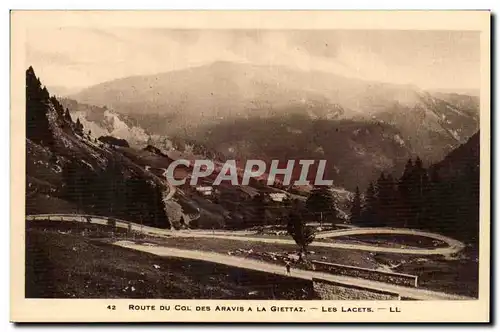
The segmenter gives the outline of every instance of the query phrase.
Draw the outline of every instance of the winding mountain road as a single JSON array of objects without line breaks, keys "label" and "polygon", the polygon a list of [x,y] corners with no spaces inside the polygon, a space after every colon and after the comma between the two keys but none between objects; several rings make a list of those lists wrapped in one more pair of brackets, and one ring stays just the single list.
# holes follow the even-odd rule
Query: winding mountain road
[{"label": "winding mountain road", "polygon": [[[321,238],[332,238],[340,236],[363,234],[408,234],[428,237],[445,242],[450,246],[444,248],[424,249],[379,247],[375,245],[368,245],[327,242],[313,242],[311,246],[360,250],[375,252],[383,252],[422,255],[433,255],[438,254],[447,255],[461,251],[464,245],[460,242],[438,234],[406,229],[397,229],[367,228],[332,231],[319,234]],[[261,261],[211,252],[173,248],[165,246],[137,244],[131,241],[122,240],[112,243],[118,246],[166,257],[176,257],[188,259],[199,260],[282,275],[286,275],[285,270],[282,266]],[[376,290],[390,293],[397,296],[420,300],[471,300],[472,298],[417,288],[413,288],[365,279],[292,268],[292,276],[306,280],[319,279],[342,284],[348,287],[353,285],[371,290]],[[216,238],[243,241],[249,241],[296,245],[293,240],[229,235],[224,235],[229,232],[220,231],[216,234],[210,234],[205,231],[175,231],[144,226],[123,220],[115,219],[115,227],[125,228],[151,235],[171,237],[185,237]],[[32,215],[26,216],[26,220],[34,221],[42,220],[88,222],[104,225],[108,225],[108,218],[99,216],[50,214],[51,215]]]},{"label": "winding mountain road", "polygon": [[[137,244],[130,241],[118,241],[113,243],[115,245],[156,255],[166,257],[176,257],[189,259],[206,261],[231,266],[282,275],[287,275],[283,266],[268,263],[260,261],[210,252],[180,249],[162,246],[154,246]],[[299,269],[292,269],[292,276],[298,278],[309,280],[316,279],[321,279],[350,286],[354,285],[368,289],[382,291],[418,300],[471,300],[468,297],[433,291],[425,289],[405,287],[386,283],[351,277],[330,274]]]},{"label": "winding mountain road", "polygon": [[163,168],[160,168],[164,171],[163,174],[164,178],[165,176],[165,180],[167,184],[168,185],[170,190],[165,200],[169,200],[175,195],[176,191],[177,190],[175,186],[172,185],[168,180],[167,173],[167,169]]},{"label": "winding mountain road", "polygon": [[[462,250],[465,246],[460,242],[450,238],[442,237],[443,242],[447,243],[449,247],[442,247],[429,249],[425,248],[411,248],[383,247],[375,245],[352,243],[321,242],[317,241],[312,242],[308,247],[320,247],[357,250],[384,253],[406,254],[417,255],[440,255],[447,256],[452,255]],[[221,239],[241,241],[252,242],[257,242],[296,245],[295,241],[291,239],[257,237],[243,236],[221,235],[183,231],[177,231],[172,236],[183,237],[195,237]],[[402,233],[395,229],[393,230],[386,230],[383,232],[377,233],[361,230],[356,233],[349,233],[349,235],[386,234],[392,234],[396,235],[400,234],[424,236],[422,232],[411,233],[407,232]],[[346,234],[339,230],[339,234],[330,234],[328,238],[332,238],[336,237],[345,236]],[[437,238],[433,236],[432,238]]]},{"label": "winding mountain road", "polygon": [[[356,250],[383,253],[408,254],[413,255],[438,255],[449,256],[459,252],[465,247],[464,244],[454,239],[441,235],[433,233],[408,229],[384,228],[356,228],[358,229],[341,230],[318,233],[316,237],[320,239],[332,238],[349,235],[390,234],[398,235],[399,234],[421,236],[439,240],[449,245],[447,247],[427,248],[411,248],[383,247],[369,244],[349,243],[325,242],[313,241],[309,247],[322,247],[326,248]],[[157,236],[222,239],[240,241],[295,245],[295,241],[291,239],[249,236],[231,235],[231,232],[216,232],[185,230],[175,230],[154,228],[127,221],[116,219],[116,227],[129,228],[132,230]],[[50,214],[46,215],[36,215],[26,216],[26,220],[47,220],[48,217],[58,221],[74,221],[83,222],[90,218],[90,222],[103,225],[107,224],[107,217],[98,216],[76,215]]]},{"label": "winding mountain road", "polygon": [[[163,168],[156,168],[163,170],[163,175],[165,179],[165,182],[169,188],[169,191],[167,195],[165,196],[164,201],[167,201],[171,199],[175,194],[177,189],[176,188],[176,187],[171,184],[168,180],[167,173],[167,169]],[[150,169],[152,168],[151,166],[147,165],[143,167],[146,169],[144,170],[155,176],[157,176],[153,173],[152,173]]]}]

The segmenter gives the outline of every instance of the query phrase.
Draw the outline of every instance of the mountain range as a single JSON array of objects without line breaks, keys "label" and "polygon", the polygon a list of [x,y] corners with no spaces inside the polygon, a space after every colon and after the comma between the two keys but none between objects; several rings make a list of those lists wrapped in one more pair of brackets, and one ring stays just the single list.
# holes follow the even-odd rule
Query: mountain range
[{"label": "mountain range", "polygon": [[[109,135],[99,135],[108,131],[114,134],[122,134],[129,130],[134,124],[121,115],[108,111],[107,108],[82,104],[66,99],[59,99],[50,93],[30,66],[26,72],[26,214],[65,213],[98,215],[129,220],[161,228],[174,228],[197,227],[202,228],[247,227],[261,224],[266,221],[273,221],[286,211],[284,206],[277,204],[264,215],[262,206],[257,206],[251,198],[259,193],[271,193],[279,190],[261,184],[258,188],[223,185],[218,186],[217,195],[204,198],[193,186],[173,187],[165,177],[165,170],[173,160],[153,146],[130,147],[126,140]],[[87,121],[75,115],[85,111],[95,116]],[[103,127],[85,126],[98,122]],[[180,169],[181,174],[192,171]]]},{"label": "mountain range", "polygon": [[51,213],[82,213],[107,216],[118,218],[139,220],[144,223],[162,228],[169,228],[178,222],[183,213],[187,213],[177,202],[180,198],[168,200],[171,195],[171,188],[160,178],[119,153],[113,146],[105,145],[89,134],[77,118],[75,122],[68,109],[64,108],[55,96],[50,96],[48,89],[41,84],[32,67],[26,71],[26,214]]},{"label": "mountain range", "polygon": [[354,79],[319,71],[303,71],[281,66],[265,66],[226,62],[216,62],[208,65],[154,75],[128,77],[95,85],[69,96],[80,104],[94,105],[107,108],[107,113],[91,108],[77,111],[83,119],[104,128],[110,117],[114,118],[113,123],[128,122],[129,130],[112,129],[107,132],[137,143],[148,140],[161,145],[167,137],[168,144],[159,147],[169,150],[173,140],[194,141],[229,158],[242,160],[252,158],[269,159],[326,159],[328,163],[327,175],[339,185],[351,190],[357,185],[364,186],[381,171],[400,171],[409,157],[418,155],[428,164],[439,161],[448,153],[471,137],[479,129],[479,100],[478,96],[436,91],[426,91],[412,85],[400,85]]},{"label": "mountain range", "polygon": [[[220,151],[242,157],[328,159],[330,167],[326,171],[336,179],[334,191],[345,218],[351,194],[341,187],[362,186],[363,181],[372,182],[383,171],[400,175],[398,164],[415,153],[403,133],[402,116],[392,124],[379,118],[387,112],[377,113],[375,118],[366,116],[348,117],[342,111],[334,117],[312,116],[302,108],[277,110],[277,114],[221,119],[208,125],[202,121],[189,138],[168,134],[153,134],[140,123],[142,118],[133,113],[123,113],[112,107],[87,104],[70,99],[52,97],[30,66],[26,73],[26,213],[87,213],[127,219],[158,227],[195,227],[208,228],[230,227],[243,228],[280,220],[287,211],[286,204],[268,201],[262,198],[270,193],[287,191],[290,198],[304,200],[308,193],[294,188],[271,187],[255,181],[249,186],[219,185],[215,197],[204,197],[188,184],[174,189],[163,176],[165,170],[175,157],[202,156],[221,161],[226,157]],[[453,135],[455,148],[427,168],[433,187],[428,210],[436,212],[429,217],[447,228],[446,233],[477,240],[479,185],[479,131],[464,141]],[[477,120],[474,97],[435,93],[431,108],[412,109],[412,115],[421,114],[424,123],[434,123],[434,129],[443,122],[431,122],[439,109],[445,120],[453,115],[464,123],[461,133],[474,127]],[[429,128],[419,128],[408,121],[407,129],[414,128],[416,137],[430,132]],[[188,177],[192,168],[178,170]],[[123,136],[136,139],[130,146]],[[212,179],[207,178],[203,185],[211,185]],[[459,122],[444,121],[451,126]]]}]

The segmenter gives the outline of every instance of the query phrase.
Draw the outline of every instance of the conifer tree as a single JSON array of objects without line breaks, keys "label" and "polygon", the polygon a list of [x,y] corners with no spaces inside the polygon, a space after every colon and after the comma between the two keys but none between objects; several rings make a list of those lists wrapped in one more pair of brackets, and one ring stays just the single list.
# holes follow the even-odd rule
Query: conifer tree
[{"label": "conifer tree", "polygon": [[306,202],[306,207],[309,213],[310,214],[321,221],[327,220],[325,221],[335,222],[339,218],[338,211],[335,200],[328,186],[320,186],[318,185],[313,188]]},{"label": "conifer tree", "polygon": [[47,115],[49,100],[47,89],[42,89],[40,81],[37,77],[31,65],[26,72],[26,137],[34,142],[43,144],[47,146],[51,147],[53,143],[53,139],[51,127],[50,127]]},{"label": "conifer tree", "polygon": [[361,211],[362,213],[361,195],[359,189],[357,185],[351,204],[350,215],[350,219],[351,223],[356,224],[360,224],[361,222]]},{"label": "conifer tree", "polygon": [[267,223],[266,216],[267,203],[268,203],[264,194],[260,192],[252,198],[252,203],[254,214],[254,220],[253,224],[256,225],[264,225]]},{"label": "conifer tree", "polygon": [[386,176],[382,172],[377,182],[376,188],[377,194],[377,203],[375,207],[377,214],[377,220],[380,226],[395,226],[396,219],[395,212],[396,207],[395,204],[395,194],[394,181],[391,175]]},{"label": "conifer tree", "polygon": [[83,126],[80,121],[78,117],[75,125],[75,131],[80,134],[83,134],[83,128],[84,130]]},{"label": "conifer tree", "polygon": [[412,189],[413,184],[412,177],[414,165],[411,159],[409,159],[406,164],[402,175],[398,183],[398,196],[397,217],[402,227],[408,227],[411,222],[410,220],[413,212],[412,207],[410,203],[410,196]]},{"label": "conifer tree", "polygon": [[64,117],[66,120],[67,121],[70,123],[72,123],[72,119],[68,108],[66,108],[65,112]]},{"label": "conifer tree", "polygon": [[301,257],[307,253],[307,248],[310,243],[312,243],[315,237],[315,233],[313,228],[306,225],[306,219],[304,216],[304,212],[298,204],[294,204],[287,218],[287,231],[289,235],[293,238],[300,249]]},{"label": "conifer tree", "polygon": [[439,173],[436,167],[434,167],[429,169],[430,176],[429,177],[429,191],[425,198],[425,203],[428,208],[428,213],[426,217],[425,228],[430,230],[434,228],[439,223],[441,219],[441,215],[442,207],[446,202],[446,197],[442,197],[442,186],[443,184],[440,178]]},{"label": "conifer tree", "polygon": [[374,183],[370,183],[366,191],[365,198],[365,203],[362,210],[362,224],[365,226],[375,226],[377,223],[377,218],[376,209],[377,201],[375,188],[373,184]]},{"label": "conifer tree", "polygon": [[422,160],[417,156],[411,176],[409,201],[410,209],[412,214],[411,219],[411,227],[420,228],[425,226],[425,222],[427,210],[425,203],[425,198],[428,193],[429,185],[427,171],[423,166]]}]

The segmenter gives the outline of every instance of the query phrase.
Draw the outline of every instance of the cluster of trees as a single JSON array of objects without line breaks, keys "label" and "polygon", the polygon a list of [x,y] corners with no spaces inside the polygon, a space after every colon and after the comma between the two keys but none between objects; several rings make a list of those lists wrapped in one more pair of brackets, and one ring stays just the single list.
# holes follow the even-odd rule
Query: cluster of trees
[{"label": "cluster of trees", "polygon": [[84,127],[81,123],[78,117],[74,127],[75,128],[75,132],[81,135],[83,135],[84,131]]},{"label": "cluster of trees", "polygon": [[117,155],[106,157],[108,163],[104,170],[88,167],[88,163],[83,162],[76,151],[56,146],[56,138],[53,131],[58,129],[72,135],[76,133],[82,135],[85,129],[78,118],[74,123],[67,107],[66,110],[55,96],[50,96],[48,90],[42,84],[31,66],[26,72],[26,132],[27,138],[38,144],[48,147],[52,150],[51,162],[58,162],[57,155],[64,155],[67,160],[62,167],[62,185],[57,194],[62,198],[76,204],[81,213],[90,213],[132,220],[137,220],[147,225],[170,228],[170,224],[163,204],[163,188],[143,175],[132,172],[122,165]]},{"label": "cluster of trees", "polygon": [[47,91],[46,87],[42,87],[40,80],[36,76],[32,67],[30,66],[26,72],[26,134],[27,138],[38,144],[43,144],[50,147],[54,144],[53,135],[47,115],[48,107],[50,100],[49,92]]},{"label": "cluster of trees", "polygon": [[287,230],[288,234],[292,237],[300,249],[301,257],[306,254],[307,250],[307,246],[314,241],[315,235],[314,228],[306,225],[307,220],[304,218],[305,212],[302,207],[298,205],[299,201],[294,201],[292,208],[287,218]]},{"label": "cluster of trees", "polygon": [[127,140],[123,139],[121,139],[111,136],[100,136],[98,139],[100,142],[112,145],[124,147],[130,147],[130,146]]},{"label": "cluster of trees", "polygon": [[307,247],[315,239],[315,228],[307,225],[308,222],[317,222],[336,223],[339,219],[339,211],[336,200],[331,191],[331,188],[327,186],[315,186],[304,204],[301,204],[300,200],[295,200],[291,202],[289,213],[286,218],[288,235],[289,233],[300,248],[301,257],[305,256]]},{"label": "cluster of trees", "polygon": [[[65,109],[56,97],[50,95],[46,87],[41,84],[40,80],[36,75],[31,65],[26,72],[26,137],[36,143],[52,148],[54,144],[53,130],[53,126],[57,125],[64,129],[72,130],[78,133],[83,133],[83,127],[78,118],[76,122],[73,122],[68,108]],[[51,125],[49,121],[50,103],[56,112],[56,117],[51,120],[55,122]]]},{"label": "cluster of trees", "polygon": [[[274,201],[266,194],[262,192],[245,201],[235,202],[238,198],[233,195],[216,199],[217,203],[222,205],[229,209],[243,214],[243,218],[240,227],[247,228],[246,227],[279,224],[287,224],[291,214],[299,216],[305,222],[316,222],[333,223],[338,222],[339,216],[339,212],[334,198],[328,186],[316,186],[311,192],[306,202],[296,199],[285,198],[281,201]],[[236,205],[231,208],[231,204]],[[223,193],[222,196],[227,195]]]},{"label": "cluster of trees", "polygon": [[205,145],[198,142],[194,140],[178,137],[179,136],[175,136],[170,138],[171,143],[173,148],[178,151],[183,152],[187,150],[187,149],[191,149],[192,153],[198,155],[204,156],[205,158],[210,159],[216,161],[225,161],[226,159],[225,155],[216,149],[210,148]]},{"label": "cluster of trees", "polygon": [[370,183],[363,197],[357,187],[351,203],[350,219],[352,223],[362,226],[373,227],[398,227],[423,229],[451,235],[462,239],[477,240],[479,220],[479,169],[477,164],[464,162],[459,165],[462,170],[452,176],[441,176],[439,164],[432,166],[428,169],[424,168],[421,159],[417,157],[414,161],[409,159],[399,180],[382,173],[375,183]]},{"label": "cluster of trees", "polygon": [[262,192],[252,197],[246,194],[236,192],[227,190],[222,190],[215,193],[212,199],[214,203],[219,205],[229,212],[225,217],[225,223],[227,227],[242,229],[257,226],[261,226],[278,223],[285,210],[284,204],[272,201],[267,195]]},{"label": "cluster of trees", "polygon": [[333,223],[338,222],[339,218],[339,212],[336,201],[333,195],[332,196],[331,188],[327,186],[315,186],[312,190],[308,198],[307,197],[305,208],[306,206],[305,217],[310,221],[315,221]]},{"label": "cluster of trees", "polygon": [[160,149],[151,144],[149,144],[144,148],[143,149],[144,151],[148,151],[160,156],[167,158],[169,158],[168,155],[164,154]]},{"label": "cluster of trees", "polygon": [[[351,202],[350,219],[355,225],[370,227],[397,227],[422,229],[449,235],[468,243],[477,243],[479,235],[479,183],[478,134],[467,143],[455,151],[452,156],[441,163],[425,168],[420,157],[408,160],[402,175],[398,178],[382,173],[375,182],[369,184],[363,196],[357,187]],[[314,230],[306,226],[306,222],[322,220],[333,222],[339,218],[335,200],[328,187],[315,187],[304,205],[294,201],[287,217],[287,230],[304,253],[308,244],[314,240]],[[324,218],[317,218],[318,213]]]},{"label": "cluster of trees", "polygon": [[62,192],[63,198],[75,203],[81,212],[89,212],[99,215],[111,216],[128,220],[135,220],[146,225],[162,228],[169,228],[170,224],[164,209],[162,188],[156,184],[151,184],[139,175],[125,176],[119,162],[111,158],[103,172],[97,173],[77,162],[71,162],[63,167],[63,177],[65,185]]}]

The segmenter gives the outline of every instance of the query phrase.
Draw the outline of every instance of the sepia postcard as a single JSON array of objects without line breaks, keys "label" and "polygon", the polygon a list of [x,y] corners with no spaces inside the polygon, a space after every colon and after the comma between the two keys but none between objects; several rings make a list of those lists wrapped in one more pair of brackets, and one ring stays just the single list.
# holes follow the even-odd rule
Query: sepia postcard
[{"label": "sepia postcard", "polygon": [[11,11],[11,322],[432,322],[490,322],[490,11]]}]

